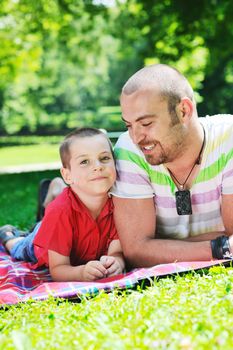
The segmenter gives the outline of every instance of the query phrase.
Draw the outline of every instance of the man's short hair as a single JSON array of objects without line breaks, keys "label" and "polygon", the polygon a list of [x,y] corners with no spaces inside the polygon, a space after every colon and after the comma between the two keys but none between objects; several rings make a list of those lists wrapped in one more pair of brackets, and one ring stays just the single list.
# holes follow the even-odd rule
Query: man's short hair
[{"label": "man's short hair", "polygon": [[138,71],[132,76],[131,76],[123,87],[122,92],[124,94],[129,95],[139,90],[156,88],[162,99],[166,99],[168,103],[168,107],[169,113],[173,116],[177,105],[183,97],[188,97],[194,104],[195,102],[193,90],[190,84],[186,78],[176,69],[168,65],[162,64],[154,64],[156,65],[147,66]]},{"label": "man's short hair", "polygon": [[90,137],[98,135],[101,135],[105,137],[109,144],[110,150],[113,156],[114,157],[112,144],[105,132],[101,131],[100,129],[88,127],[84,127],[82,128],[78,128],[74,130],[67,135],[66,136],[61,144],[59,149],[60,157],[62,164],[62,165],[65,169],[70,167],[70,157],[71,159],[70,152],[70,147],[72,143],[76,140],[81,138]]}]

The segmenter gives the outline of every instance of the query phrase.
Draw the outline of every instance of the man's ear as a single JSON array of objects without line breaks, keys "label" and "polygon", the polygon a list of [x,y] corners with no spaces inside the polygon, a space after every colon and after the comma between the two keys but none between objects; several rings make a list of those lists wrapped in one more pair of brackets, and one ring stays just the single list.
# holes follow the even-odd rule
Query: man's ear
[{"label": "man's ear", "polygon": [[183,97],[180,102],[177,106],[176,109],[177,114],[181,122],[182,123],[186,123],[189,121],[193,114],[194,108],[193,102],[187,97]]},{"label": "man's ear", "polygon": [[72,182],[70,169],[62,167],[60,170],[60,172],[65,183],[69,185],[71,185],[73,181]]}]

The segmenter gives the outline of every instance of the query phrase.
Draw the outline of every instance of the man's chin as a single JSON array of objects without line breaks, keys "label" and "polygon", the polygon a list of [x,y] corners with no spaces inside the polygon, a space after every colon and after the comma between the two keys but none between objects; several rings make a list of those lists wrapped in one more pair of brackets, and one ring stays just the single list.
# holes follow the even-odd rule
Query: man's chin
[{"label": "man's chin", "polygon": [[147,161],[150,165],[160,165],[164,162],[163,161],[162,159],[158,159],[154,157],[151,155],[145,155],[145,157]]}]

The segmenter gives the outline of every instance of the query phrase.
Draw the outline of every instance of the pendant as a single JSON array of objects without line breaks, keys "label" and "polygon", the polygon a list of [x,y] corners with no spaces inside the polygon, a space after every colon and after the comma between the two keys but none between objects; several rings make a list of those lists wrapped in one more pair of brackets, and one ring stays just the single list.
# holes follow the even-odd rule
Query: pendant
[{"label": "pendant", "polygon": [[175,192],[176,202],[176,207],[178,215],[191,215],[192,213],[192,208],[190,192],[189,190],[179,190]]}]

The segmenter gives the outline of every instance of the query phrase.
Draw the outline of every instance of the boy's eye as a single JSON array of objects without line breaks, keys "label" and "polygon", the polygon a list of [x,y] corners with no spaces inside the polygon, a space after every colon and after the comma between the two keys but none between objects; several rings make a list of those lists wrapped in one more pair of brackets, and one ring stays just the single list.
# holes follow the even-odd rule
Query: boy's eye
[{"label": "boy's eye", "polygon": [[101,157],[100,160],[100,161],[104,162],[108,162],[111,158],[110,156],[103,156],[105,157]]},{"label": "boy's eye", "polygon": [[85,159],[81,161],[80,164],[80,165],[84,165],[88,164],[88,161],[89,160]]}]

